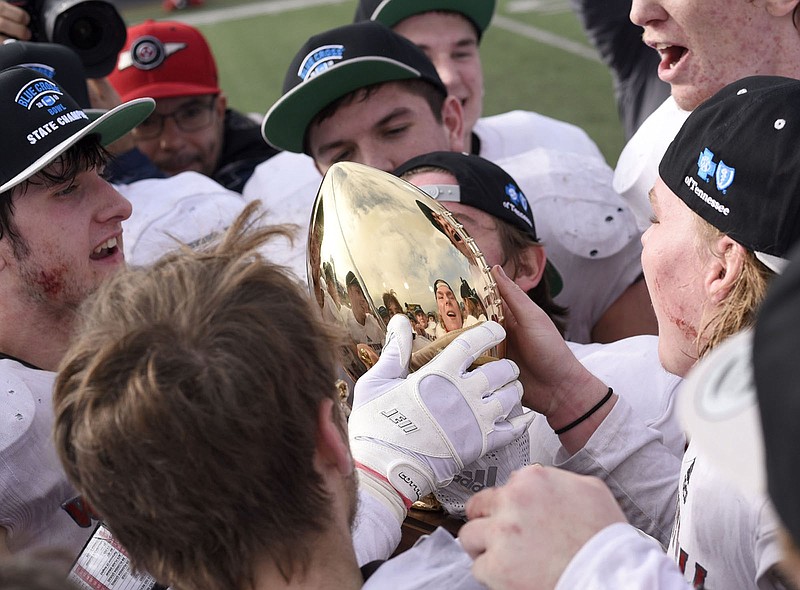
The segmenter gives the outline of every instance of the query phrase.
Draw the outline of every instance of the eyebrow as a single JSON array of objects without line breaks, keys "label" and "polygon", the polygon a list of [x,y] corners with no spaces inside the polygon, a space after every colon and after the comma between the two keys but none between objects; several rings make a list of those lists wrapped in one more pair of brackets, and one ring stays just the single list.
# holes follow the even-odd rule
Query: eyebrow
[{"label": "eyebrow", "polygon": [[[401,106],[393,110],[377,122],[372,127],[373,130],[384,126],[390,123],[395,119],[409,114],[413,111],[407,107]],[[319,157],[330,151],[337,149],[348,142],[348,140],[337,140],[322,145],[318,148],[317,153]]]},{"label": "eyebrow", "polygon": [[655,206],[657,200],[654,188],[651,188],[648,192],[648,198],[652,208]]}]

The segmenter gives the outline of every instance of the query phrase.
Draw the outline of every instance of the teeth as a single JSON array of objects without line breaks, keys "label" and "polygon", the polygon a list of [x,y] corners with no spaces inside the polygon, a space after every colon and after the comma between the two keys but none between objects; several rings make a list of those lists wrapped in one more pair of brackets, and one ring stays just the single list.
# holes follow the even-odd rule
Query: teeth
[{"label": "teeth", "polygon": [[672,45],[665,43],[656,43],[654,47],[656,50],[661,51],[668,49]]},{"label": "teeth", "polygon": [[117,241],[114,236],[94,249],[93,254],[100,254],[104,250],[109,250],[117,246]]}]

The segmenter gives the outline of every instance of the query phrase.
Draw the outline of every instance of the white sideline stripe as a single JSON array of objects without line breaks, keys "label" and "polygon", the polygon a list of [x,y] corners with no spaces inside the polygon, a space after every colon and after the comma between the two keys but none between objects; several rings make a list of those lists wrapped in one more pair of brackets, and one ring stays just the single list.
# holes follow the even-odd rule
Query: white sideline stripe
[{"label": "white sideline stripe", "polygon": [[164,19],[179,21],[193,26],[213,24],[227,21],[247,19],[251,17],[272,14],[276,14],[318,6],[338,4],[342,4],[349,0],[269,0],[267,1],[241,5],[233,7],[211,10],[185,16],[172,14]]},{"label": "white sideline stripe", "polygon": [[495,26],[505,30],[542,43],[597,63],[603,63],[594,49],[544,30],[522,23],[501,15],[495,14],[490,26]]},{"label": "white sideline stripe", "polygon": [[[294,10],[326,5],[342,4],[350,0],[268,0],[263,2],[259,2],[232,7],[212,10],[186,15],[170,15],[164,19],[175,20],[194,26],[212,24],[234,20],[246,19],[255,16],[270,14],[277,14]],[[515,21],[499,14],[495,14],[491,24],[508,31],[598,63],[602,63],[594,50],[581,44],[554,34],[548,31]]]}]

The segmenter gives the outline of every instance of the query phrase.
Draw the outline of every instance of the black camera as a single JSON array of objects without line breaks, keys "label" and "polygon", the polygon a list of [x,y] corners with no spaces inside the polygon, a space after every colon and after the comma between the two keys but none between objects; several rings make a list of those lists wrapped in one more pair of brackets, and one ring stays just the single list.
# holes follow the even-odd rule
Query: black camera
[{"label": "black camera", "polygon": [[118,55],[126,42],[126,25],[113,4],[103,0],[12,0],[12,3],[26,10],[31,18],[29,27],[32,33],[32,40],[63,44],[78,54],[89,78],[104,78],[114,69]]}]

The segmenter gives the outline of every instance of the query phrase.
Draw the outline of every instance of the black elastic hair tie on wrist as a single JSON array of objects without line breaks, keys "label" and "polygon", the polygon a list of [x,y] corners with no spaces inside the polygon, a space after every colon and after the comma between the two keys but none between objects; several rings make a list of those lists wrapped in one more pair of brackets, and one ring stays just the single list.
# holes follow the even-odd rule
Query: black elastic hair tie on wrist
[{"label": "black elastic hair tie on wrist", "polygon": [[559,429],[554,431],[556,435],[560,435],[568,431],[583,422],[595,413],[610,399],[613,394],[613,389],[609,386],[608,389],[607,394],[594,406],[584,414],[569,424]]}]

